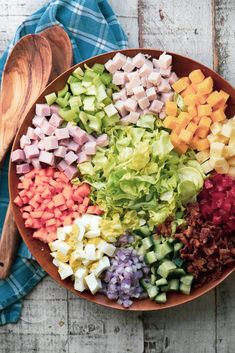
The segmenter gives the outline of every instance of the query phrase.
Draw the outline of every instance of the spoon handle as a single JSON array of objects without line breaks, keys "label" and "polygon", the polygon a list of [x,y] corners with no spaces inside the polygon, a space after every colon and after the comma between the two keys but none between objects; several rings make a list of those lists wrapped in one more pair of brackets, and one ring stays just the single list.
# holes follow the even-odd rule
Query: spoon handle
[{"label": "spoon handle", "polygon": [[19,233],[13,218],[13,214],[11,209],[9,205],[8,207],[0,241],[0,279],[4,279],[9,275],[11,267],[15,258],[15,254],[17,250],[19,241]]}]

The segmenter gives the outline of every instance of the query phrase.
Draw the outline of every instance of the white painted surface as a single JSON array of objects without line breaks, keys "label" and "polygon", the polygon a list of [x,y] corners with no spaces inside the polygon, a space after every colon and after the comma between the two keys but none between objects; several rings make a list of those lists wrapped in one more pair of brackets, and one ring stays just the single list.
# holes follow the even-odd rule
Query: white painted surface
[{"label": "white painted surface", "polygon": [[[191,303],[170,310],[153,313],[137,313],[113,311],[82,300],[67,292],[47,276],[25,299],[22,318],[17,324],[0,327],[0,353],[63,353],[94,353],[98,352],[109,353],[233,353],[235,344],[234,326],[235,310],[234,298],[235,292],[235,276],[231,276],[218,289]],[[233,84],[235,83],[234,59],[235,47],[235,0],[204,0],[182,1],[170,0],[165,1],[155,0],[113,0],[110,1],[129,37],[131,46],[145,46],[163,48],[188,55],[212,67],[214,62],[218,70]],[[45,0],[0,0],[0,53],[4,51],[16,28],[24,18],[46,2]]]}]

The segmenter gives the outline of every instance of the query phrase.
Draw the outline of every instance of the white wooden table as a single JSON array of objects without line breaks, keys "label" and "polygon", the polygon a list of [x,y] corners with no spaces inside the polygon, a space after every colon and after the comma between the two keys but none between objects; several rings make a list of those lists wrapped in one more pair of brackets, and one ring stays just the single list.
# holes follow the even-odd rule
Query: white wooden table
[{"label": "white wooden table", "polygon": [[[220,287],[192,303],[165,311],[152,313],[137,313],[113,311],[85,301],[67,292],[48,277],[43,280],[24,301],[24,308],[21,320],[17,324],[0,327],[0,353],[64,353],[125,353],[235,353],[235,276],[231,276]],[[111,3],[129,37],[131,47],[150,47],[174,51],[194,58],[209,66],[213,67],[231,83],[235,85],[235,0],[112,0]],[[46,2],[45,0],[0,0],[0,53],[5,49],[16,28],[24,18]]]}]

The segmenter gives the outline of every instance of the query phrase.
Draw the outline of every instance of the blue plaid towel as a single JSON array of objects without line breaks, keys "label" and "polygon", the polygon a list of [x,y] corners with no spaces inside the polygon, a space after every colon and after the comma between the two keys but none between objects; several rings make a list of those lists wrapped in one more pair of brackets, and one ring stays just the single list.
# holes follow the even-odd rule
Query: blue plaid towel
[{"label": "blue plaid towel", "polygon": [[[52,0],[24,21],[17,30],[14,38],[0,60],[0,79],[1,79],[3,68],[8,55],[11,48],[19,39],[25,35],[33,33],[38,33],[54,25],[58,25],[62,26],[69,36],[72,42],[75,64],[90,57],[100,54],[104,52],[126,48],[128,43],[127,38],[109,4],[106,0]],[[20,317],[22,306],[22,299],[46,274],[34,260],[24,243],[22,242],[19,248],[17,257],[10,276],[5,280],[0,282],[0,325],[16,322]],[[4,166],[0,174],[0,232],[2,227],[9,200],[7,185],[7,171],[8,161],[7,159]]]}]

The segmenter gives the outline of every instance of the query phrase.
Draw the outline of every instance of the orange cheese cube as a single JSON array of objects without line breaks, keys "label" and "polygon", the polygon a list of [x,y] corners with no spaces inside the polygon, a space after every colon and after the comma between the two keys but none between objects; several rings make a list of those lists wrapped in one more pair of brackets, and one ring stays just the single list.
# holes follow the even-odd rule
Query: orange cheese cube
[{"label": "orange cheese cube", "polygon": [[183,77],[181,78],[172,85],[172,88],[178,93],[182,92],[184,90],[188,87],[190,82],[188,78],[187,77]]},{"label": "orange cheese cube", "polygon": [[197,95],[195,94],[188,94],[184,96],[184,101],[185,105],[190,106],[194,106],[196,104],[197,100]]},{"label": "orange cheese cube", "polygon": [[184,142],[184,143],[189,144],[192,139],[193,135],[193,133],[192,132],[185,129],[182,129],[179,135],[179,139]]},{"label": "orange cheese cube", "polygon": [[202,138],[204,139],[199,139],[195,144],[197,150],[200,151],[208,149],[210,145],[208,139],[206,138]]},{"label": "orange cheese cube", "polygon": [[229,94],[222,90],[220,90],[219,94],[220,92],[220,94],[223,98],[225,102],[226,103],[229,97]]},{"label": "orange cheese cube", "polygon": [[199,127],[205,130],[209,130],[211,123],[212,125],[212,120],[208,117],[207,116],[203,116],[203,118],[202,116],[199,123]]},{"label": "orange cheese cube", "polygon": [[199,105],[205,104],[208,96],[209,95],[205,95],[197,93],[197,99],[196,104],[201,104]]},{"label": "orange cheese cube", "polygon": [[178,116],[177,121],[178,119],[179,124],[182,125],[183,128],[185,128],[189,123],[192,119],[192,117],[186,112],[181,112]]},{"label": "orange cheese cube", "polygon": [[220,102],[219,102],[215,105],[213,107],[213,111],[215,111],[221,109],[222,109],[224,112],[227,107],[227,105],[225,103],[224,99],[222,98]]},{"label": "orange cheese cube", "polygon": [[212,109],[210,105],[209,104],[206,104],[202,105],[198,105],[197,110],[198,108],[198,116],[202,117],[203,116],[208,116],[212,113]]},{"label": "orange cheese cube", "polygon": [[185,143],[182,142],[176,146],[174,146],[175,150],[180,154],[182,154],[186,153],[188,149],[188,145]]},{"label": "orange cheese cube", "polygon": [[199,127],[196,132],[196,135],[201,138],[206,138],[209,132],[209,130],[204,129],[200,127]]},{"label": "orange cheese cube", "polygon": [[221,95],[218,91],[216,91],[212,92],[208,97],[207,100],[206,100],[208,104],[209,104],[213,107],[222,101],[223,101],[223,97]]},{"label": "orange cheese cube", "polygon": [[175,134],[178,135],[179,135],[179,134],[184,127],[183,128],[182,124],[179,124],[173,129]]},{"label": "orange cheese cube", "polygon": [[193,135],[195,132],[198,128],[197,124],[195,124],[195,123],[191,121],[188,125],[186,129],[186,130],[191,132]]},{"label": "orange cheese cube", "polygon": [[163,122],[164,126],[165,127],[171,129],[175,129],[177,126],[178,125],[177,118],[173,116],[167,116],[164,120]]},{"label": "orange cheese cube", "polygon": [[197,70],[193,70],[189,75],[189,78],[193,84],[195,84],[199,83],[203,81],[205,77],[203,73],[200,69],[195,69]]},{"label": "orange cheese cube", "polygon": [[193,117],[197,116],[197,110],[196,106],[188,106],[188,112],[191,117]]},{"label": "orange cheese cube", "polygon": [[208,77],[206,78],[201,82],[197,85],[197,92],[203,95],[206,94],[210,94],[212,92],[213,88],[213,81],[211,77]]},{"label": "orange cheese cube", "polygon": [[190,143],[190,147],[193,149],[196,149],[196,144],[199,140],[199,137],[198,136],[194,136],[191,141]]},{"label": "orange cheese cube", "polygon": [[181,91],[181,94],[184,98],[185,96],[191,94],[195,94],[196,92],[194,88],[193,89],[192,85],[188,86],[182,93]]},{"label": "orange cheese cube", "polygon": [[196,117],[193,117],[192,121],[196,124],[199,124],[201,118],[198,116],[194,116]]},{"label": "orange cheese cube", "polygon": [[173,132],[172,132],[170,136],[170,140],[173,145],[175,146],[179,144],[180,143],[178,135]]},{"label": "orange cheese cube", "polygon": [[178,112],[177,104],[175,102],[167,101],[165,105],[166,111],[166,115],[173,116],[173,117],[177,116],[177,110]]},{"label": "orange cheese cube", "polygon": [[226,116],[222,108],[220,109],[219,109],[215,111],[213,111],[213,113],[211,115],[212,120],[215,122],[217,122],[222,121],[226,119]]}]

